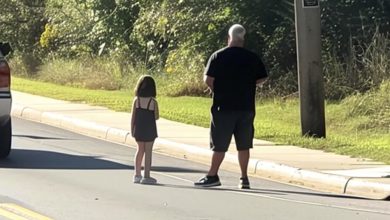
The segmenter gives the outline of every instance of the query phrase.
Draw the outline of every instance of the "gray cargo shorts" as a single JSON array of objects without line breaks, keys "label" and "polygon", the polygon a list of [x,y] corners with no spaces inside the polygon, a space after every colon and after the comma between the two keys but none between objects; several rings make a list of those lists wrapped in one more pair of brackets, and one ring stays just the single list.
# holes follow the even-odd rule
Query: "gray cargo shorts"
[{"label": "gray cargo shorts", "polygon": [[211,110],[210,148],[214,151],[219,152],[225,152],[228,150],[231,140],[232,136],[234,135],[237,151],[247,150],[253,147],[254,128],[253,124],[255,116],[255,112],[251,111],[235,111],[231,110],[227,111],[219,111],[213,108]]}]

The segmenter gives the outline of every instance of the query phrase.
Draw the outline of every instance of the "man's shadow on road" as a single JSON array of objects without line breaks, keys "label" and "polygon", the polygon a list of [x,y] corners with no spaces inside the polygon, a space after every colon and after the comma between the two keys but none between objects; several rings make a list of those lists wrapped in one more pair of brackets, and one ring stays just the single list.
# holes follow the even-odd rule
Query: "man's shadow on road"
[{"label": "man's shadow on road", "polygon": [[75,155],[50,151],[37,150],[17,149],[12,149],[11,153],[7,159],[0,160],[0,168],[28,169],[78,169],[82,170],[105,169],[132,169],[132,167],[130,166],[102,159],[96,156],[91,156]]},{"label": "man's shadow on road", "polygon": [[[328,193],[313,192],[295,191],[285,190],[263,189],[258,188],[244,189],[235,189],[231,187],[199,187],[182,185],[168,184],[163,184],[159,183],[157,184],[150,184],[150,186],[155,186],[166,187],[177,188],[190,189],[216,191],[223,191],[239,193],[244,194],[255,194],[264,195],[285,196],[291,194],[303,195],[321,197],[325,197],[345,199],[366,200],[372,200],[370,199],[353,196],[345,195],[330,194]],[[282,198],[284,197],[279,197]]]},{"label": "man's shadow on road", "polygon": [[[112,161],[102,156],[89,156],[69,154],[50,151],[37,150],[17,149],[12,149],[8,158],[0,160],[0,168],[19,169],[47,169],[92,170],[134,170],[134,166]],[[160,166],[152,167],[152,171],[165,172],[199,173],[205,172],[202,170],[198,170],[174,167]]]}]

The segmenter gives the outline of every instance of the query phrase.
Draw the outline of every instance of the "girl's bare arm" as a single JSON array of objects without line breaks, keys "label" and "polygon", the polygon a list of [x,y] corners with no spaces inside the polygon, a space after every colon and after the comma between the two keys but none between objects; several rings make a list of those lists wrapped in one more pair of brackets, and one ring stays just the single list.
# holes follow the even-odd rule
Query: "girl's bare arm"
[{"label": "girl's bare arm", "polygon": [[131,134],[134,135],[135,121],[136,103],[137,99],[136,97],[133,101],[131,113]]},{"label": "girl's bare arm", "polygon": [[155,119],[158,120],[159,118],[159,112],[158,103],[155,99]]}]

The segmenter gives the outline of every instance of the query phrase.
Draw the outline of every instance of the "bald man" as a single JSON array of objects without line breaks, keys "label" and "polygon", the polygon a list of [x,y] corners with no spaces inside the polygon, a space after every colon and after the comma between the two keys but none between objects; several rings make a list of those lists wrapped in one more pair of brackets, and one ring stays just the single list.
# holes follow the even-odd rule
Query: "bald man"
[{"label": "bald man", "polygon": [[209,59],[204,72],[204,81],[213,93],[213,101],[211,109],[210,144],[213,154],[210,168],[207,175],[194,184],[195,186],[206,187],[212,187],[221,185],[218,175],[218,171],[221,164],[228,149],[233,135],[235,139],[236,147],[238,151],[238,158],[241,171],[241,177],[239,181],[239,188],[244,189],[249,189],[250,185],[247,174],[247,169],[250,156],[250,150],[253,146],[254,129],[253,124],[255,116],[255,98],[256,86],[264,83],[267,77],[267,73],[263,63],[259,57],[254,53],[244,48],[246,30],[242,25],[236,24],[231,26],[228,32],[228,46],[213,53]]}]

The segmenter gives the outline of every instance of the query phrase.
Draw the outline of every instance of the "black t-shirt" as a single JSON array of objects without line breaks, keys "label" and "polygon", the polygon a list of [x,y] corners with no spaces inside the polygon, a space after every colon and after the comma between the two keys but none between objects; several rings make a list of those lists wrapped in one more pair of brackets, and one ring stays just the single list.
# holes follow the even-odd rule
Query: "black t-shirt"
[{"label": "black t-shirt", "polygon": [[214,78],[213,108],[224,111],[224,110],[255,111],[255,103],[256,81],[263,78],[267,77],[267,73],[263,63],[259,57],[254,53],[244,48],[238,47],[227,47],[213,53],[209,60],[205,70],[206,75]]}]

